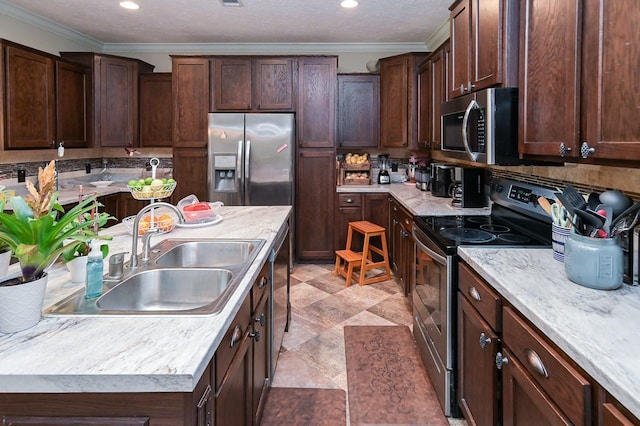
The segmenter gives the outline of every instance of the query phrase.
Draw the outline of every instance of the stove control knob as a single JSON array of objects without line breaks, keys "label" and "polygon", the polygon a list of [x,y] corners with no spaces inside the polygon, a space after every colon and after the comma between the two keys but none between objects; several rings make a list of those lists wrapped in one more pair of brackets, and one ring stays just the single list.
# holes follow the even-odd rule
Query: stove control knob
[{"label": "stove control knob", "polygon": [[503,191],[503,185],[499,184],[495,184],[495,188],[494,186],[495,192],[499,193]]}]

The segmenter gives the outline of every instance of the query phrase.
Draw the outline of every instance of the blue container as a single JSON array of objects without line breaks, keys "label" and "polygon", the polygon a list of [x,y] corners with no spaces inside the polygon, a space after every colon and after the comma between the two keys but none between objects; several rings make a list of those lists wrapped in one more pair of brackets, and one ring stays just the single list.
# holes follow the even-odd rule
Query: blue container
[{"label": "blue container", "polygon": [[565,243],[564,260],[565,271],[569,279],[577,284],[594,289],[609,290],[619,288],[623,281],[623,251],[614,238],[593,238],[571,233]]}]

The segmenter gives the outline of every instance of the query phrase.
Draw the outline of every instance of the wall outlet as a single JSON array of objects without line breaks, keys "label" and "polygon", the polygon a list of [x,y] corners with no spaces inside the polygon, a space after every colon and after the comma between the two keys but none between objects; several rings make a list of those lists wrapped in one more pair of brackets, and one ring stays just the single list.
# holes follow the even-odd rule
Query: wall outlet
[{"label": "wall outlet", "polygon": [[18,172],[18,183],[22,183],[25,182],[26,178],[26,170],[24,169],[18,169],[17,174]]},{"label": "wall outlet", "polygon": [[91,165],[90,163],[86,163],[85,168],[86,174],[90,174],[91,172]]}]

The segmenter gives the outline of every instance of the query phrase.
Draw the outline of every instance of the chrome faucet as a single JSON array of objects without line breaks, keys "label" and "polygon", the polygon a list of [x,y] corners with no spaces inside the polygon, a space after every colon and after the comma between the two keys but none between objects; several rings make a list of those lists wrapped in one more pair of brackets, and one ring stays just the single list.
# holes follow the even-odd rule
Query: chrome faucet
[{"label": "chrome faucet", "polygon": [[[133,234],[131,255],[129,264],[130,270],[140,266],[138,260],[137,249],[138,241],[139,223],[144,214],[154,208],[161,207],[167,207],[174,211],[178,217],[178,223],[184,223],[184,217],[178,208],[171,204],[164,202],[155,202],[144,207],[138,212],[133,222],[133,228],[132,232]],[[145,251],[143,254],[143,260],[148,260],[148,250],[149,250],[151,234],[149,234],[146,239],[143,237],[143,244],[145,247]],[[147,231],[145,235],[149,232]]]}]

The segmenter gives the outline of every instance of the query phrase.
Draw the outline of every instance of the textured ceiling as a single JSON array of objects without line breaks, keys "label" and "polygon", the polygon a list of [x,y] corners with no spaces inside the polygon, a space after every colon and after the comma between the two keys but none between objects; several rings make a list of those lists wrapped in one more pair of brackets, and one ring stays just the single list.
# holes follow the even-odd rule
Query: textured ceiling
[{"label": "textured ceiling", "polygon": [[426,41],[449,16],[448,7],[453,0],[359,0],[359,6],[353,9],[345,9],[339,6],[340,0],[242,0],[243,7],[223,7],[219,0],[138,0],[141,10],[129,11],[118,6],[119,0],[0,0],[19,7],[37,15],[93,38],[103,43],[359,43],[413,43]]}]

